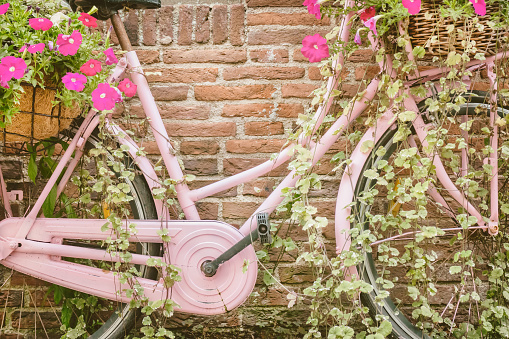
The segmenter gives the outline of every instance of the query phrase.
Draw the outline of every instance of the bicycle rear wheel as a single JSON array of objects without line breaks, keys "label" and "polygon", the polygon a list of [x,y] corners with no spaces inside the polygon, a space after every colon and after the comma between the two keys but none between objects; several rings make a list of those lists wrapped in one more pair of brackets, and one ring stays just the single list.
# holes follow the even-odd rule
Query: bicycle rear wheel
[{"label": "bicycle rear wheel", "polygon": [[[428,164],[418,164],[415,160],[415,151],[425,154],[416,136],[411,135],[404,141],[395,141],[396,130],[389,129],[373,149],[363,167],[362,174],[355,186],[354,196],[356,203],[352,210],[355,218],[351,225],[361,231],[370,231],[378,241],[403,234],[408,234],[373,246],[353,242],[352,246],[368,248],[364,255],[364,262],[358,267],[359,277],[373,286],[373,292],[361,296],[362,303],[368,307],[371,315],[379,321],[383,318],[392,323],[392,337],[399,338],[461,337],[468,335],[481,336],[483,312],[486,308],[481,304],[487,293],[495,293],[497,289],[490,281],[489,269],[495,267],[495,260],[509,240],[505,235],[507,220],[500,220],[500,235],[496,238],[479,229],[462,229],[466,221],[472,223],[464,211],[439,184],[435,187],[449,205],[443,207],[427,195],[426,180],[415,174]],[[488,216],[489,178],[483,170],[482,153],[469,152],[469,173],[466,179],[458,172],[456,160],[458,149],[457,143],[442,159],[453,181],[469,186],[469,201]],[[467,116],[472,125],[467,147],[478,150],[483,148],[489,136],[482,131],[490,106],[485,94],[477,92],[464,95],[468,99],[456,115],[446,117],[448,131],[459,131],[458,126],[465,121],[461,116]],[[508,110],[498,107],[499,115],[508,114]],[[410,138],[414,139],[417,148],[413,149],[409,144]],[[507,163],[500,168],[500,173],[507,172]],[[432,182],[439,183],[431,169]],[[450,138],[454,133],[446,132],[443,138]],[[499,193],[505,192],[502,184]],[[423,198],[414,198],[422,194]]]},{"label": "bicycle rear wheel", "polygon": [[[54,292],[49,294],[47,285],[28,277],[2,267],[0,277],[3,277],[0,294],[3,301],[0,334],[35,336],[42,338],[51,338],[62,334],[61,328],[65,316],[71,328],[77,326],[73,333],[77,338],[114,339],[125,338],[136,323],[139,313],[137,309],[132,309],[126,305],[104,300],[99,300],[95,297],[53,286],[48,287]],[[87,176],[90,171],[97,171],[93,163],[98,159],[86,152],[73,174],[74,180],[70,180],[64,191],[65,199],[55,204],[54,214],[61,218],[98,218],[97,209],[104,215],[110,212],[105,208],[96,208],[101,205],[102,197],[96,192],[91,194],[90,190],[82,190],[81,184],[92,185],[93,181],[80,181],[83,175]],[[120,159],[117,153],[115,160],[112,152],[107,152],[103,161],[122,162],[125,169],[134,171],[134,175],[131,179],[114,171],[119,183],[127,185],[132,200],[128,204],[129,215],[123,216],[135,219],[157,219],[157,213],[150,189],[145,179],[129,157],[123,154]],[[4,169],[4,176],[18,178],[15,182],[8,182],[8,188],[25,187],[30,188],[24,193],[25,201],[21,202],[23,209],[31,204],[45,182],[39,173],[36,187],[26,182],[28,178],[6,174]],[[128,251],[142,254],[159,256],[161,252],[161,244],[139,243]],[[62,243],[82,247],[105,248],[100,242],[84,242],[65,238]],[[140,278],[157,279],[158,272],[153,268],[143,266],[138,268]],[[102,143],[96,130],[88,140],[85,150],[89,151]],[[80,308],[89,303],[94,305],[86,314],[80,321]],[[65,141],[70,141],[76,132],[76,129],[72,129],[60,137]],[[66,295],[69,302],[57,304],[58,299],[57,295]],[[96,266],[102,263],[79,261],[83,264]],[[64,309],[63,305],[67,305],[66,315],[61,313]],[[91,195],[91,200],[83,198],[85,194]],[[45,147],[51,147],[49,142]],[[95,214],[90,211],[96,209]]]}]

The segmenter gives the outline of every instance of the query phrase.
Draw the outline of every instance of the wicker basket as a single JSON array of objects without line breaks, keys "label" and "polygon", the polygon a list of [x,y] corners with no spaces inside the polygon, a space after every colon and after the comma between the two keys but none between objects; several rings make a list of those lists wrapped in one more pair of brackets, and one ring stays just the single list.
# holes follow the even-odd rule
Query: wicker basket
[{"label": "wicker basket", "polygon": [[48,138],[53,136],[57,136],[61,131],[67,129],[70,125],[73,119],[77,117],[80,113],[79,107],[76,103],[71,107],[60,105],[53,106],[52,101],[55,101],[56,88],[52,87],[47,87],[43,89],[39,87],[34,87],[28,84],[23,84],[22,86],[25,92],[21,98],[19,108],[21,111],[12,118],[12,123],[8,125],[5,129],[0,129],[0,137],[3,144],[15,142],[31,142]]},{"label": "wicker basket", "polygon": [[[486,56],[496,54],[499,49],[499,39],[507,32],[494,30],[487,24],[490,19],[489,13],[498,12],[498,7],[491,5],[487,6],[487,15],[483,16],[479,16],[479,22],[485,26],[483,33],[473,27],[472,18],[470,18],[454,21],[449,18],[445,19],[440,16],[439,11],[439,7],[443,4],[443,0],[423,0],[421,6],[421,11],[417,14],[410,17],[409,28],[408,30],[411,40],[413,46],[423,46],[429,55],[438,56],[443,56],[452,51],[463,52],[464,48],[461,43],[463,37],[458,35],[458,30],[454,30],[450,35],[447,31],[447,26],[452,25],[464,31],[467,36],[471,36],[471,40],[475,41],[478,52],[483,52]],[[432,42],[433,36],[437,40]]]}]

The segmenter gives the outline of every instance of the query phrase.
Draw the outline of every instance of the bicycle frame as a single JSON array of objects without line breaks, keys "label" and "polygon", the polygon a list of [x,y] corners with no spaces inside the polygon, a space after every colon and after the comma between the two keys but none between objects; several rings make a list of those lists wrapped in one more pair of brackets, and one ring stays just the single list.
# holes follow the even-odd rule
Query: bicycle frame
[{"label": "bicycle frame", "polygon": [[[221,268],[213,278],[205,278],[199,268],[204,259],[213,259],[249,234],[256,226],[256,214],[263,212],[272,213],[283,199],[281,192],[285,187],[294,187],[299,178],[295,171],[290,172],[238,231],[230,225],[216,221],[201,221],[195,204],[202,199],[264,175],[283,164],[292,157],[295,144],[288,146],[275,158],[243,172],[198,189],[190,190],[184,180],[184,175],[175,156],[162,120],[137,56],[130,45],[119,16],[114,14],[112,22],[123,49],[127,52],[110,77],[113,82],[129,68],[133,82],[138,86],[138,94],[166,168],[171,178],[176,181],[177,198],[188,221],[171,220],[161,201],[156,201],[160,220],[126,221],[126,227],[135,222],[139,233],[131,241],[162,243],[157,231],[162,227],[169,229],[172,240],[168,250],[176,265],[182,264],[187,283],[175,284],[170,297],[178,303],[180,311],[203,314],[217,314],[238,306],[246,299],[254,286],[257,270],[253,247],[246,248]],[[0,263],[24,273],[87,293],[115,300],[128,301],[126,295],[117,293],[128,287],[115,280],[112,274],[88,267],[54,259],[63,256],[116,262],[122,260],[103,251],[62,245],[63,238],[103,240],[112,234],[100,232],[105,220],[44,219],[38,217],[43,203],[60,176],[64,173],[58,185],[57,194],[61,193],[83,152],[85,142],[100,122],[96,112],[92,110],[85,119],[30,213],[24,218],[8,218],[0,223]],[[361,175],[362,167],[370,152],[361,152],[361,145],[367,141],[377,142],[388,129],[396,127],[394,113],[390,108],[364,135],[351,155],[352,163],[345,169],[340,185],[335,216],[337,253],[350,246],[349,236],[351,207],[347,207],[354,199],[353,187]],[[490,111],[490,122],[494,132],[491,141],[494,152],[489,155],[489,161],[493,168],[491,184],[491,220],[487,225],[481,215],[453,183],[438,156],[427,154],[436,166],[438,179],[456,201],[478,220],[478,227],[489,230],[490,234],[496,234],[498,225],[497,128],[495,121],[497,110],[496,105]],[[311,147],[312,163],[316,164],[350,125],[360,116],[375,97],[380,80],[376,78],[370,82],[361,98],[354,102],[350,111],[338,118],[316,144],[303,134],[298,140],[299,145]],[[139,146],[108,118],[105,126],[117,137],[120,144],[128,147],[128,151],[152,188],[158,187],[159,179],[150,161],[139,153]],[[193,266],[175,259],[182,248],[196,241],[216,242],[217,246]],[[210,285],[217,296],[217,282],[227,278],[235,281],[230,299],[218,301],[216,296],[194,291],[189,285],[193,279]],[[437,68],[421,72],[418,78],[409,78],[403,89],[408,96],[404,101],[404,108],[419,113],[415,98],[409,92],[409,87],[416,83],[438,78],[449,71]],[[508,56],[503,52],[481,61],[476,60],[467,64],[468,69],[487,68],[491,85],[495,92],[497,88],[493,63]],[[336,77],[331,77],[327,85],[328,94],[313,118],[316,122],[315,131],[319,128],[330,109],[333,99],[330,94],[337,86]],[[139,279],[148,297],[155,300],[168,297],[167,292],[161,282]],[[412,124],[422,145],[426,146],[427,126],[418,113]],[[349,40],[353,12],[343,18],[339,35],[344,42]],[[242,276],[234,273],[245,259],[250,261],[248,273]],[[444,198],[433,187],[427,192],[438,202],[447,207]],[[0,174],[2,198],[8,212],[9,201],[3,179]],[[145,255],[133,255],[132,264],[145,264],[149,257]],[[381,71],[390,74],[393,65],[389,57],[386,63],[380,63]],[[342,56],[332,66],[335,71],[345,63]],[[371,48],[377,51],[378,41],[370,34]],[[406,47],[409,59],[413,58],[411,44]],[[462,151],[463,166],[466,166],[466,151]],[[203,298],[208,302],[196,302],[197,298]],[[355,269],[349,271],[350,276],[356,275]],[[496,93],[490,99],[496,103]]]}]

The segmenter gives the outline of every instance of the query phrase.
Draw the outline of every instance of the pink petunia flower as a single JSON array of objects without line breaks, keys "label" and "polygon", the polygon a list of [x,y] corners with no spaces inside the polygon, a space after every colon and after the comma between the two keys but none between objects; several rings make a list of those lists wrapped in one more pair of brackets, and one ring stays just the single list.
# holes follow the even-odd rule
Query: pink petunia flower
[{"label": "pink petunia flower", "polygon": [[10,4],[9,3],[5,3],[7,4],[0,5],[0,15],[4,15],[8,10],[10,6]]},{"label": "pink petunia flower", "polygon": [[128,97],[133,97],[135,94],[136,96],[137,89],[137,85],[133,83],[130,79],[126,78],[120,82],[118,86],[118,89],[122,92]]},{"label": "pink petunia flower", "polygon": [[119,99],[119,95],[117,91],[107,83],[100,83],[97,87],[92,93],[93,107],[98,110],[110,110],[114,108],[116,103]]},{"label": "pink petunia flower", "polygon": [[80,71],[84,74],[88,76],[94,76],[102,70],[102,67],[100,62],[94,59],[91,59],[81,66]]},{"label": "pink petunia flower", "polygon": [[[0,74],[0,86],[4,88],[8,89],[11,87],[8,84],[8,82],[4,80],[4,79]],[[0,73],[1,71],[2,66],[0,64]]]},{"label": "pink petunia flower", "polygon": [[38,52],[42,52],[44,50],[45,46],[45,44],[43,43],[37,43],[39,44],[31,45],[27,48],[28,52],[34,54]]},{"label": "pink petunia flower", "polygon": [[370,6],[372,7],[367,8],[360,12],[360,19],[364,22],[365,22],[370,19],[376,15],[376,11],[374,6]]},{"label": "pink petunia flower", "polygon": [[49,19],[43,18],[33,18],[29,19],[29,21],[30,26],[35,30],[39,30],[46,31],[50,29],[53,25],[53,24]]},{"label": "pink petunia flower", "polygon": [[112,48],[109,48],[106,50],[102,52],[106,55],[106,59],[105,63],[108,65],[112,65],[118,63],[118,60]]},{"label": "pink petunia flower", "polygon": [[476,14],[482,16],[486,15],[486,5],[485,0],[468,0],[472,3]]},{"label": "pink petunia flower", "polygon": [[23,45],[19,50],[20,53],[22,53],[27,49],[27,45]]},{"label": "pink petunia flower", "polygon": [[305,6],[307,6],[308,12],[313,15],[319,20],[321,16],[320,15],[320,4],[317,4],[317,0],[305,0],[303,4]]},{"label": "pink petunia flower", "polygon": [[303,46],[301,49],[302,54],[307,58],[308,58],[310,62],[318,62],[324,59],[329,57],[329,48],[326,39],[322,37],[318,34],[312,36],[311,35],[304,38],[302,42]]},{"label": "pink petunia flower", "polygon": [[0,65],[1,67],[0,71],[0,75],[5,83],[13,78],[17,79],[21,79],[24,75],[27,68],[26,62],[21,58],[11,56],[7,56],[1,59]]},{"label": "pink petunia flower", "polygon": [[414,15],[420,12],[421,8],[421,0],[402,0],[402,2],[403,6],[407,9],[410,15]]},{"label": "pink petunia flower", "polygon": [[70,55],[72,56],[76,54],[82,42],[82,36],[80,32],[75,29],[71,35],[67,35],[59,34],[57,38],[57,43],[58,49],[62,55],[66,56]]},{"label": "pink petunia flower", "polygon": [[379,15],[371,18],[365,22],[364,21],[364,25],[368,28],[377,36],[376,25],[377,20],[383,16]]},{"label": "pink petunia flower", "polygon": [[360,46],[362,43],[360,35],[360,32],[362,28],[358,29],[355,35],[354,40],[355,43]]},{"label": "pink petunia flower", "polygon": [[84,87],[87,82],[87,80],[86,76],[78,73],[73,73],[69,72],[64,76],[62,77],[62,81],[67,89],[69,90],[73,90],[79,92],[83,91]]},{"label": "pink petunia flower", "polygon": [[86,13],[81,13],[80,17],[77,19],[79,20],[87,27],[97,27],[97,19],[90,15]]}]

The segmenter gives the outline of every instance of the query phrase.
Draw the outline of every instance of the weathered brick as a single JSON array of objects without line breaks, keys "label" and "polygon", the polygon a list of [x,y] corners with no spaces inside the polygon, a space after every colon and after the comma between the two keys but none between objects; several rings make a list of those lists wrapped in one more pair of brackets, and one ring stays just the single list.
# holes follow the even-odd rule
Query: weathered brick
[{"label": "weathered brick", "polygon": [[242,104],[224,105],[222,113],[222,116],[227,117],[268,117],[274,108],[274,104],[262,104],[255,103],[251,104]]},{"label": "weathered brick", "polygon": [[[188,184],[191,190],[197,189],[202,187],[213,183],[217,181],[209,180],[195,180]],[[211,196],[214,197],[232,197],[237,196],[237,187],[234,187],[217,193]]]},{"label": "weathered brick", "polygon": [[31,329],[35,326],[40,329],[41,328],[49,329],[60,328],[60,320],[54,311],[38,311],[37,313],[25,311],[20,314],[20,312],[13,312],[11,316],[12,317],[11,321],[14,328]]},{"label": "weathered brick", "polygon": [[249,218],[254,212],[259,205],[259,203],[253,202],[228,201],[222,203],[222,210],[223,218],[232,218],[230,219],[243,218],[241,219]]},{"label": "weathered brick", "polygon": [[311,14],[307,13],[288,13],[268,12],[263,13],[255,13],[247,15],[247,25],[251,26],[262,25],[278,25],[289,26],[312,25],[329,25],[330,21],[326,18],[322,20],[317,20],[315,16]]},{"label": "weathered brick", "polygon": [[193,27],[192,22],[193,20],[192,15],[193,7],[188,5],[180,5],[179,8],[179,22],[178,45],[190,45],[192,42],[192,31]]},{"label": "weathered brick", "polygon": [[129,10],[128,14],[124,21],[124,24],[127,34],[132,45],[135,46],[139,45],[139,40],[138,27],[139,27],[137,11],[133,10]]},{"label": "weathered brick", "polygon": [[295,49],[293,55],[293,60],[296,61],[301,61],[309,63],[309,60],[301,53],[300,48],[299,49]]},{"label": "weathered brick", "polygon": [[275,91],[275,87],[272,85],[255,85],[233,86],[204,86],[200,85],[195,87],[195,97],[197,100],[208,101],[234,100],[251,99],[269,99]]},{"label": "weathered brick", "polygon": [[216,159],[184,159],[183,161],[185,169],[185,173],[189,174],[198,175],[213,175],[218,174],[217,161]]},{"label": "weathered brick", "polygon": [[296,84],[292,83],[290,84],[284,84],[282,87],[281,92],[283,97],[286,98],[294,97],[301,98],[311,98],[311,94],[313,90],[314,90],[319,86],[312,84]]},{"label": "weathered brick", "polygon": [[357,50],[349,57],[348,61],[355,62],[367,62],[371,61],[373,55],[373,51],[370,49],[359,49],[361,50]]},{"label": "weathered brick", "polygon": [[266,136],[282,134],[284,133],[284,127],[282,122],[253,121],[255,122],[247,122],[245,125],[245,134],[250,135]]},{"label": "weathered brick", "polygon": [[[210,113],[210,107],[205,105],[187,106],[174,106],[170,104],[158,103],[158,106],[160,114],[163,119],[176,119],[191,120],[196,119],[203,120],[208,118]],[[137,116],[141,118],[145,118],[145,114],[141,106],[142,105],[133,105],[130,110],[132,114]]]},{"label": "weathered brick", "polygon": [[320,69],[317,67],[309,67],[308,70],[308,78],[311,80],[323,80],[324,78],[320,73]]},{"label": "weathered brick", "polygon": [[259,50],[253,50],[249,52],[251,61],[255,62],[268,63],[285,63],[289,61],[288,50],[282,49],[263,49]]},{"label": "weathered brick", "polygon": [[277,108],[277,114],[279,117],[286,118],[294,118],[298,117],[299,114],[303,114],[304,112],[304,108],[302,104],[279,104]]},{"label": "weathered brick", "polygon": [[210,37],[210,22],[209,17],[211,9],[209,6],[198,6],[196,9],[196,22],[195,41],[199,43],[205,43],[209,41]]},{"label": "weathered brick", "polygon": [[243,192],[242,190],[243,195],[251,195],[259,197],[266,197],[272,192],[274,187],[277,183],[276,180],[272,179],[261,178],[256,180],[245,183],[243,187]]},{"label": "weathered brick", "polygon": [[[309,29],[299,28],[282,28],[278,29],[253,29],[248,32],[248,45],[264,45],[271,44],[276,41],[280,44],[286,43],[296,45],[301,45],[302,41],[309,33]],[[317,33],[323,35],[326,31],[312,31],[316,34]]]},{"label": "weathered brick", "polygon": [[14,272],[11,277],[10,281],[10,285],[13,286],[22,286],[26,285],[33,286],[44,286],[49,285],[49,283],[39,279],[16,272]]},{"label": "weathered brick", "polygon": [[155,63],[159,62],[159,58],[160,54],[159,51],[155,50],[136,50],[137,55],[140,61],[140,63],[145,64]]},{"label": "weathered brick", "polygon": [[380,69],[378,65],[368,65],[370,66],[362,67],[356,67],[355,70],[355,80],[359,81],[364,79],[369,80],[373,79],[380,71]]},{"label": "weathered brick", "polygon": [[[231,175],[239,173],[246,170],[254,167],[268,160],[268,158],[266,159],[252,158],[248,159],[244,158],[228,158],[223,160],[223,168],[224,174]],[[277,176],[286,175],[288,172],[287,168],[287,164],[285,163],[266,174],[266,176]]]},{"label": "weathered brick", "polygon": [[214,202],[200,202],[196,204],[201,219],[206,220],[217,220],[219,207],[219,204]]},{"label": "weathered brick", "polygon": [[226,141],[226,151],[232,153],[241,153],[245,154],[252,153],[272,153],[280,151],[286,140],[279,139],[263,140],[257,140],[250,139],[248,140],[230,140]]},{"label": "weathered brick", "polygon": [[174,10],[173,6],[163,6],[159,11],[160,38],[160,43],[164,45],[170,44],[173,40],[173,10]]},{"label": "weathered brick", "polygon": [[23,296],[22,291],[17,290],[13,290],[3,289],[0,293],[0,301],[4,307],[19,307],[23,306]]},{"label": "weathered brick", "polygon": [[228,34],[228,14],[226,5],[214,5],[212,9],[212,40],[214,44],[219,44],[223,43],[227,40]]},{"label": "weathered brick", "polygon": [[170,69],[160,68],[146,68],[145,73],[149,82],[161,82],[184,83],[209,82],[215,82],[217,78],[218,74],[218,68],[174,68]]},{"label": "weathered brick", "polygon": [[180,150],[182,154],[197,155],[203,155],[205,154],[210,155],[217,154],[219,150],[219,145],[217,142],[203,141],[183,141],[180,146]]},{"label": "weathered brick", "polygon": [[247,59],[247,54],[245,50],[238,50],[226,49],[220,50],[216,49],[210,50],[201,50],[193,49],[191,50],[169,50],[164,52],[163,57],[163,62],[175,64],[184,63],[236,63],[245,62]]},{"label": "weathered brick", "polygon": [[272,80],[281,79],[279,80],[298,79],[304,77],[305,71],[303,68],[295,67],[232,67],[230,68],[226,68],[223,72],[223,78],[226,80],[253,79],[258,80],[263,79]]},{"label": "weathered brick", "polygon": [[144,11],[142,27],[143,27],[143,44],[147,46],[152,46],[156,45],[157,39],[156,34],[157,36],[157,29],[156,10],[152,9],[148,9]]},{"label": "weathered brick", "polygon": [[1,168],[4,179],[11,179],[18,180],[22,178],[23,174],[23,166],[21,161],[11,160],[1,160],[0,163]]},{"label": "weathered brick", "polygon": [[302,1],[298,0],[280,0],[276,1],[270,0],[247,0],[247,3],[248,7],[299,7],[299,9],[302,5]]},{"label": "weathered brick", "polygon": [[173,123],[165,124],[166,129],[168,132],[169,136],[176,136],[180,137],[185,136],[201,137],[214,136],[231,136],[235,135],[236,131],[236,127],[235,123],[231,122],[218,122],[220,123],[201,122],[197,123],[195,122],[193,123]]},{"label": "weathered brick", "polygon": [[151,86],[151,92],[155,100],[170,101],[186,100],[188,95],[189,87],[187,86],[173,86],[168,85],[164,86]]},{"label": "weathered brick", "polygon": [[231,44],[235,46],[239,46],[243,45],[244,41],[244,26],[245,10],[243,4],[239,4],[230,6],[230,40]]}]

